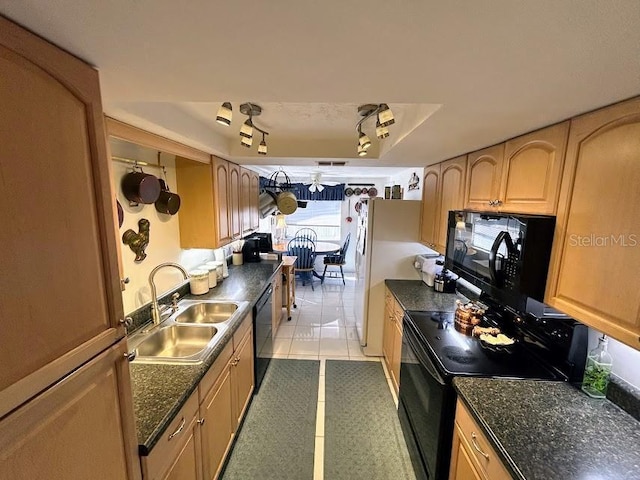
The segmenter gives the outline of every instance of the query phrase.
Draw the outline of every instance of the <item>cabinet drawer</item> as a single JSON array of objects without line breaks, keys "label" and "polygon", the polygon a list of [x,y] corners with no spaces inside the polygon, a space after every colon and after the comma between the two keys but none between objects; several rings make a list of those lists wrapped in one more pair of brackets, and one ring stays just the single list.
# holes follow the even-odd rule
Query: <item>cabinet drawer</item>
[{"label": "cabinet drawer", "polygon": [[180,453],[186,441],[188,441],[192,434],[193,426],[197,419],[198,409],[198,394],[193,393],[171,423],[166,429],[164,433],[149,455],[141,457],[143,476],[144,480],[154,480],[163,478]]},{"label": "cabinet drawer", "polygon": [[233,351],[237,350],[241,343],[248,330],[252,329],[252,314],[248,314],[245,318],[240,326],[233,334]]},{"label": "cabinet drawer", "polygon": [[216,382],[231,358],[233,353],[233,344],[230,340],[226,345],[213,364],[202,379],[198,387],[199,397],[199,403],[202,403]]},{"label": "cabinet drawer", "polygon": [[490,480],[511,480],[512,478],[502,463],[500,459],[482,430],[459,399],[456,406],[456,415],[455,422],[460,434],[461,441],[465,443],[469,451],[473,455],[474,463],[478,466],[480,471]]}]

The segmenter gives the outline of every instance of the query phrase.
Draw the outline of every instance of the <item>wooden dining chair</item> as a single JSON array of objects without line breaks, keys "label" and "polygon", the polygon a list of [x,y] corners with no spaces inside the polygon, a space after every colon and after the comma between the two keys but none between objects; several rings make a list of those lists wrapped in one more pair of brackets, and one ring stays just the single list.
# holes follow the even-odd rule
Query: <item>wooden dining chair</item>
[{"label": "wooden dining chair", "polygon": [[302,237],[307,238],[314,242],[315,244],[318,240],[317,239],[317,232],[310,228],[305,228],[307,227],[299,229],[295,234],[294,237]]},{"label": "wooden dining chair", "polygon": [[[344,277],[343,267],[346,263],[346,255],[349,245],[351,234],[352,233],[348,233],[342,246],[339,252],[334,254],[324,255],[324,270],[321,279],[321,283],[323,283],[326,275],[327,275],[327,268],[331,266],[338,266],[340,270],[340,275],[342,279],[344,285],[346,285]],[[329,271],[329,278],[338,278],[338,272],[333,272]]]},{"label": "wooden dining chair", "polygon": [[306,279],[308,278],[313,291],[313,278],[314,266],[316,258],[316,247],[315,242],[306,237],[295,237],[289,241],[287,248],[287,255],[293,256],[297,256],[295,271],[296,274],[300,274],[304,287],[306,284]]}]

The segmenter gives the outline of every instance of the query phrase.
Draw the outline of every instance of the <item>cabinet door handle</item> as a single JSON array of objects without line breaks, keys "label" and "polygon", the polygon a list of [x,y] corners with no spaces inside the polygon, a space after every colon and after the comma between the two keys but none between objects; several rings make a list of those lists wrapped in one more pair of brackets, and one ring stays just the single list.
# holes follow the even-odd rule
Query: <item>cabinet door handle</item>
[{"label": "cabinet door handle", "polygon": [[132,326],[133,322],[133,320],[131,316],[128,316],[123,319],[119,319],[119,323],[123,325],[127,328],[129,328]]},{"label": "cabinet door handle", "polygon": [[205,421],[205,418],[200,418],[202,419],[197,420],[197,423],[200,425],[204,425]]},{"label": "cabinet door handle", "polygon": [[176,436],[180,434],[184,428],[186,422],[184,417],[183,417],[179,426],[175,431],[168,436],[168,440],[170,441],[171,440]]},{"label": "cabinet door handle", "polygon": [[135,350],[131,352],[127,352],[123,354],[123,357],[130,362],[131,362],[135,359],[137,354],[137,350]]},{"label": "cabinet door handle", "polygon": [[475,450],[481,454],[486,460],[489,460],[489,455],[484,452],[480,447],[477,442],[477,436],[475,432],[472,432],[471,435],[472,440],[472,444]]}]

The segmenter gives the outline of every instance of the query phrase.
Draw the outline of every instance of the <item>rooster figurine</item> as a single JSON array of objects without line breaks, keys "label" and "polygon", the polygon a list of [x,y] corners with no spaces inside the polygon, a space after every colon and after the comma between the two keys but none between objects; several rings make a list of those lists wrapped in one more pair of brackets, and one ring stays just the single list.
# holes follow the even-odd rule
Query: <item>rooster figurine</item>
[{"label": "rooster figurine", "polygon": [[141,262],[147,257],[145,250],[149,243],[149,238],[150,224],[149,220],[143,218],[138,221],[139,232],[137,233],[131,229],[126,230],[123,235],[122,238],[123,243],[129,246],[132,251],[136,254],[135,262]]}]

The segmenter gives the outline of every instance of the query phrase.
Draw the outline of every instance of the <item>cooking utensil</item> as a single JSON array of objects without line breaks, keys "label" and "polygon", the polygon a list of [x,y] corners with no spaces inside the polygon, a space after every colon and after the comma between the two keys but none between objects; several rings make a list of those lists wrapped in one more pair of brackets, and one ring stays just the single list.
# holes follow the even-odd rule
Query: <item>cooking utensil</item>
[{"label": "cooking utensil", "polygon": [[377,196],[378,193],[376,188],[374,187],[372,187],[368,189],[368,193],[369,197],[373,198]]},{"label": "cooking utensil", "polygon": [[[155,207],[158,212],[171,215],[175,215],[179,210],[181,202],[179,195],[171,192],[166,181],[161,179],[160,178],[161,191],[158,198],[155,202]],[[163,172],[166,180],[166,171],[163,167]]]},{"label": "cooking utensil", "polygon": [[359,200],[355,205],[354,210],[355,208],[355,210],[359,215],[361,208],[362,204],[361,203]]},{"label": "cooking utensil", "polygon": [[368,188],[364,187],[366,188],[362,188],[361,194],[366,195],[368,194]]},{"label": "cooking utensil", "polygon": [[357,187],[356,189],[355,187],[354,193],[357,197],[358,196],[362,194],[362,189],[359,187]]},{"label": "cooking utensil", "polygon": [[351,199],[349,197],[348,204],[348,214],[346,218],[347,223],[351,223],[353,220],[353,219],[350,214],[351,203]]},{"label": "cooking utensil", "polygon": [[140,167],[133,167],[133,171],[125,175],[122,179],[121,186],[124,196],[131,202],[140,204],[153,204],[159,197],[161,190],[161,185],[159,179],[153,175],[144,173]]},{"label": "cooking utensil", "polygon": [[119,201],[117,199],[116,202],[119,228],[122,227],[124,220],[124,213],[123,208]]},{"label": "cooking utensil", "polygon": [[260,218],[263,219],[267,217],[277,209],[276,195],[272,192],[268,190],[262,190],[259,197],[259,208]]},{"label": "cooking utensil", "polygon": [[294,193],[290,191],[282,191],[277,196],[277,200],[278,210],[285,215],[289,215],[295,212],[298,207],[297,199]]},{"label": "cooking utensil", "polygon": [[351,187],[347,187],[345,190],[345,194],[347,197],[351,197],[354,193],[354,191]]}]

